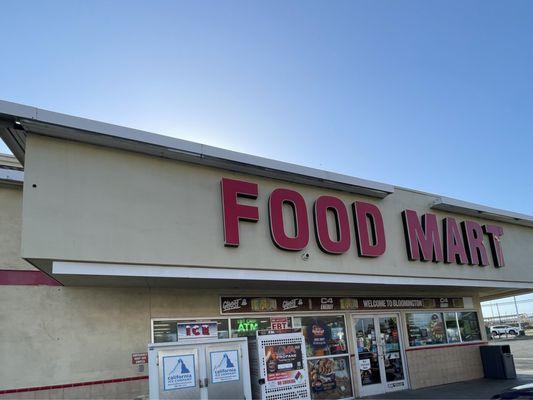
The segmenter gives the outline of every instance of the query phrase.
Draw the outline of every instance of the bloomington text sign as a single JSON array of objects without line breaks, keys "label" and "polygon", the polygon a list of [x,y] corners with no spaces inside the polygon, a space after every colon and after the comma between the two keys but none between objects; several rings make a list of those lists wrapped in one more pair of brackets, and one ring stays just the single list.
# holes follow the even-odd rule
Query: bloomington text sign
[{"label": "bloomington text sign", "polygon": [[360,310],[418,309],[455,308],[464,308],[464,303],[463,298],[415,298],[399,297],[397,298],[333,297],[248,297],[250,296],[233,297],[222,296],[220,299],[220,309],[222,314],[278,312],[327,311]]}]

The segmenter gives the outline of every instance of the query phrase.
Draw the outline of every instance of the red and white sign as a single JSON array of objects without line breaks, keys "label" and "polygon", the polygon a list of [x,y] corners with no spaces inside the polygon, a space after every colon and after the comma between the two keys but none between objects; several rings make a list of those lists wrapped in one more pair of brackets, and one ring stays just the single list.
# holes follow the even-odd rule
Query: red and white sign
[{"label": "red and white sign", "polygon": [[132,363],[133,365],[146,364],[148,363],[148,353],[146,352],[142,352],[144,353],[132,353],[132,358],[131,356]]},{"label": "red and white sign", "polygon": [[186,322],[184,323],[177,323],[177,337],[178,341],[183,340],[195,339],[206,338],[218,338],[218,326],[217,322]]},{"label": "red and white sign", "polygon": [[[354,242],[359,257],[379,257],[386,252],[386,237],[384,220],[378,205],[361,201],[355,201],[348,205],[337,197],[324,195],[316,198],[313,205],[309,205],[300,193],[292,189],[276,188],[269,194],[267,210],[262,211],[266,214],[270,227],[270,234],[273,244],[281,250],[292,251],[301,251],[307,247],[314,231],[318,247],[325,253],[339,255],[348,252]],[[489,253],[491,253],[494,267],[503,267],[505,263],[501,240],[504,233],[502,227],[489,224],[483,225],[471,220],[457,222],[453,217],[445,217],[439,222],[436,214],[426,213],[420,216],[415,210],[407,209],[402,212],[408,259],[414,261],[427,261],[485,266],[489,265]],[[258,199],[260,187],[256,183],[226,178],[222,178],[221,187],[225,246],[236,247],[240,245],[239,225],[242,221],[257,223],[260,219],[260,203],[252,201]],[[284,217],[286,205],[291,207],[294,234],[288,235],[285,224],[288,219]],[[328,213],[333,215],[336,229],[331,229]],[[314,217],[310,222],[308,206],[312,206]],[[248,199],[247,205],[238,201],[242,198]],[[350,219],[349,208],[353,211]]]},{"label": "red and white sign", "polygon": [[284,317],[271,317],[271,329],[274,330],[284,330],[289,328],[289,325],[288,318]]}]

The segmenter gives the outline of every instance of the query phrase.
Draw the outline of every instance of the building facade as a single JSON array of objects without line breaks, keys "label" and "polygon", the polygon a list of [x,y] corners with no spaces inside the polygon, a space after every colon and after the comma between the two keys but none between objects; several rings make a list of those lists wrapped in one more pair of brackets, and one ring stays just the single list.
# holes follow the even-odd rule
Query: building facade
[{"label": "building facade", "polygon": [[312,398],[350,398],[408,388],[416,388],[483,377],[478,347],[486,342],[479,301],[533,291],[533,217],[411,190],[241,154],[171,138],[0,101],[2,137],[17,158],[3,157],[0,170],[0,244],[1,352],[9,361],[0,365],[0,397],[129,398],[147,396],[147,371],[144,357],[148,344],[179,341],[178,322],[217,321],[219,338],[254,335],[257,330],[277,326],[302,328],[305,338]]}]

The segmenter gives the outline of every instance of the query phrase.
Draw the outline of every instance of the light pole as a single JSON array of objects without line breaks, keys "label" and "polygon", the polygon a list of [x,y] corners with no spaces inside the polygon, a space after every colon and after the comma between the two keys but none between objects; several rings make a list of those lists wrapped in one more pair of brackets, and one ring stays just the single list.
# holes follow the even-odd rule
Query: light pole
[{"label": "light pole", "polygon": [[513,296],[515,308],[516,314],[516,321],[519,325],[520,324],[519,315],[519,313],[517,303],[516,296]]}]

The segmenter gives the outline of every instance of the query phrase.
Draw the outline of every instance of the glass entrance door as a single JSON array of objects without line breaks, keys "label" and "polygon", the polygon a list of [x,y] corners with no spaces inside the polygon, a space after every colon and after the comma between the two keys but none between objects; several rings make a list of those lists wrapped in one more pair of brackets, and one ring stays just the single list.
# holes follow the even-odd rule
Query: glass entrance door
[{"label": "glass entrance door", "polygon": [[361,396],[377,394],[406,388],[406,381],[400,333],[398,325],[399,318],[398,314],[385,314],[381,315],[352,315],[356,353],[356,377],[358,381]]}]

